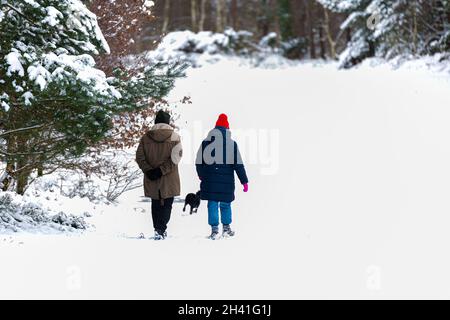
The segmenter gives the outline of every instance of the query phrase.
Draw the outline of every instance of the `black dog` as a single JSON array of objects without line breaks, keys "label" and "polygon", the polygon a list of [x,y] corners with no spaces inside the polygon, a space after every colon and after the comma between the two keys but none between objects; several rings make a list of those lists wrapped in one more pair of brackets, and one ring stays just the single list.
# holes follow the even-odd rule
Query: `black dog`
[{"label": "black dog", "polygon": [[191,216],[193,213],[197,213],[199,207],[201,202],[200,195],[200,191],[195,194],[191,193],[186,196],[185,201],[185,206],[184,204],[183,212],[187,211],[186,210],[187,205],[189,205],[191,207],[190,212]]}]

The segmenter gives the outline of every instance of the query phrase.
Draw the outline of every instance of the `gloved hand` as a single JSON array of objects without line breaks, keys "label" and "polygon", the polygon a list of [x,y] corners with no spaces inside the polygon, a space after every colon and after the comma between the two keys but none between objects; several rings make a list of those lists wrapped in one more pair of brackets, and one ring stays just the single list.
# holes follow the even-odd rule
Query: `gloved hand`
[{"label": "gloved hand", "polygon": [[162,172],[160,168],[155,168],[157,169],[152,169],[146,172],[146,175],[149,180],[154,181],[155,181],[161,178],[162,176]]},{"label": "gloved hand", "polygon": [[248,184],[249,183],[247,183],[243,185],[244,189],[242,190],[246,193],[247,193],[249,189]]}]

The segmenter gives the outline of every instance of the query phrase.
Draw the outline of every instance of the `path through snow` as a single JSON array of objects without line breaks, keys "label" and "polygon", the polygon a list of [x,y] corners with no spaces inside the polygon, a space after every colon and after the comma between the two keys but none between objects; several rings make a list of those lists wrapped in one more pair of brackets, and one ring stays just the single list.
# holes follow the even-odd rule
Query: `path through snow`
[{"label": "path through snow", "polygon": [[227,113],[245,158],[250,179],[250,193],[244,194],[239,186],[233,208],[237,238],[214,242],[205,239],[209,231],[204,202],[196,216],[182,216],[181,204],[176,204],[169,230],[171,238],[164,242],[128,239],[141,233],[151,235],[150,204],[142,201],[141,189],[125,194],[117,207],[105,209],[91,220],[97,224],[97,231],[80,236],[44,236],[34,235],[0,236],[0,297],[51,298],[204,298],[339,298],[450,297],[450,259],[448,255],[450,216],[450,79],[423,70],[393,69],[383,66],[338,72],[333,65],[304,64],[282,69],[254,69],[240,65],[237,60],[225,60],[216,64],[189,70],[187,78],[179,81],[171,97],[192,96],[193,104],[180,107],[180,125],[186,153],[181,169],[184,194],[198,190],[198,184],[193,163],[193,156],[203,135],[214,123],[219,113]]}]

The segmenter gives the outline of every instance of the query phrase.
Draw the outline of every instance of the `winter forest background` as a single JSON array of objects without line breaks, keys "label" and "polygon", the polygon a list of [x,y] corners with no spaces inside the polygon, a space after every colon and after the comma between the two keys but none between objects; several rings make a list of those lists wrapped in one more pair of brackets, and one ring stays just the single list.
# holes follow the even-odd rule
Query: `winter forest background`
[{"label": "winter forest background", "polygon": [[[366,278],[353,278],[361,270],[375,276],[383,266],[394,275],[412,260],[397,261],[393,250],[404,249],[402,239],[415,241],[414,234],[441,235],[429,221],[441,221],[447,215],[448,141],[450,50],[450,1],[444,0],[77,0],[0,0],[0,252],[25,266],[34,252],[39,252],[51,262],[56,242],[65,248],[60,261],[50,268],[43,262],[37,270],[48,276],[50,288],[59,288],[59,282],[88,270],[100,276],[103,264],[92,266],[89,262],[95,251],[83,240],[95,240],[104,250],[106,264],[115,262],[112,248],[104,239],[115,239],[122,255],[135,260],[133,253],[151,252],[178,263],[194,243],[197,262],[206,265],[213,246],[202,237],[207,227],[204,211],[193,217],[174,212],[173,235],[163,253],[149,244],[131,242],[141,234],[151,233],[150,202],[142,197],[142,175],[133,158],[139,138],[152,126],[155,110],[166,109],[173,115],[173,126],[182,133],[186,154],[182,166],[183,194],[197,191],[198,182],[188,155],[194,153],[203,133],[197,138],[194,132],[208,129],[220,112],[229,113],[233,129],[248,129],[236,138],[250,147],[242,152],[249,165],[251,193],[247,198],[238,195],[236,220],[243,237],[230,241],[235,259],[251,260],[243,273],[234,270],[236,284],[244,278],[251,282],[250,291],[242,290],[242,297],[301,297],[298,287],[309,288],[313,296],[327,292],[339,297],[339,288],[348,287],[343,297],[358,296],[367,289]],[[272,290],[259,290],[257,277],[271,272],[271,262],[250,277],[252,265],[265,265],[268,254],[286,263],[285,276],[277,280],[266,280]],[[105,296],[108,286],[102,286],[74,286],[84,296]],[[335,265],[334,271],[315,275],[315,251],[323,252],[319,265]],[[407,292],[401,279],[388,288],[388,297]],[[15,268],[13,264],[0,267],[3,289],[17,286],[2,276]],[[29,294],[39,297],[42,284],[28,272],[30,281],[37,285]],[[176,281],[160,294],[170,298],[177,287]],[[178,291],[181,298],[202,296],[201,292]],[[283,231],[274,241],[264,240],[274,229]],[[192,283],[185,287],[208,288],[207,282]],[[337,252],[348,258],[345,263],[335,263]],[[220,244],[217,255],[229,253],[225,244]],[[20,295],[19,291],[1,291],[0,296]],[[145,281],[125,273],[121,275],[129,281]],[[236,298],[231,291],[225,290],[216,295]],[[123,287],[129,294],[135,288],[124,280]],[[17,246],[25,246],[27,251],[17,257]],[[112,289],[111,296],[121,296],[121,290]],[[64,238],[60,235],[79,235],[81,239]],[[405,219],[414,227],[401,229]],[[418,263],[416,273],[429,269]],[[439,287],[439,295],[449,295],[445,288]],[[436,218],[423,221],[424,212]],[[64,274],[52,279],[51,270]],[[300,269],[313,278],[298,276]],[[155,268],[148,259],[141,264]],[[272,165],[272,170],[260,170],[265,165]],[[192,280],[179,277],[178,284]],[[284,218],[279,222],[273,211]]]},{"label": "winter forest background", "polygon": [[398,55],[421,55],[449,51],[449,1],[432,0],[428,1],[338,0],[252,0],[248,1],[230,0],[194,0],[188,1],[171,0],[157,2],[154,12],[158,19],[151,23],[143,25],[143,36],[136,46],[136,50],[150,49],[160,36],[172,31],[180,30],[224,32],[227,28],[251,32],[250,38],[257,43],[263,38],[268,36],[269,45],[280,50],[282,54],[291,59],[337,59],[343,52],[342,61],[343,66],[350,67],[369,57],[376,56],[392,58]]},{"label": "winter forest background", "polygon": [[[441,53],[441,60],[449,59],[450,43],[450,2],[445,0],[415,1],[351,0],[258,0],[246,1],[208,0],[121,1],[98,0],[83,1],[88,8],[74,5],[78,1],[56,4],[51,1],[3,1],[1,14],[2,40],[1,53],[3,60],[1,72],[2,90],[1,102],[2,158],[19,194],[23,194],[34,169],[40,175],[60,167],[93,170],[88,163],[79,163],[79,156],[88,151],[93,154],[106,146],[122,147],[131,145],[136,133],[123,121],[132,119],[139,128],[142,124],[137,122],[154,109],[153,103],[160,103],[173,85],[173,80],[181,74],[180,66],[166,65],[165,76],[155,75],[155,70],[163,70],[162,66],[144,67],[140,64],[125,65],[127,58],[156,48],[165,35],[173,31],[188,30],[195,32],[210,31],[226,35],[226,42],[217,43],[218,50],[243,56],[268,51],[275,52],[289,59],[338,59],[340,67],[349,68],[368,58],[376,56],[391,59],[400,56],[410,58]],[[91,76],[75,90],[73,79],[64,79],[64,74],[58,74],[59,81],[49,81],[61,67],[70,67],[73,77],[80,71],[87,75],[92,70],[98,77]],[[193,38],[180,50],[186,53],[200,53],[205,49],[198,46]],[[71,116],[61,113],[61,104],[67,104],[66,110],[74,105],[73,97],[79,97],[78,108]],[[102,71],[108,76],[119,74],[114,80],[99,76]],[[98,22],[105,39],[96,28],[96,17],[88,9],[98,16]],[[3,191],[11,190],[11,181],[3,184]],[[111,135],[112,121],[116,127],[113,132],[120,135],[120,139]],[[78,131],[64,131],[78,126]],[[26,70],[29,79],[22,79]],[[48,65],[53,69],[49,75]]]}]

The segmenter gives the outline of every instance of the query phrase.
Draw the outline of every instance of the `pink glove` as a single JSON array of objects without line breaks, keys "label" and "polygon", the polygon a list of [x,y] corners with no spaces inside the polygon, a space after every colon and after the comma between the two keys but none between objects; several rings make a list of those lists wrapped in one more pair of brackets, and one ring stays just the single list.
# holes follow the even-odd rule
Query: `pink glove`
[{"label": "pink glove", "polygon": [[243,191],[246,193],[248,192],[249,188],[248,187],[248,183],[247,183],[243,185],[244,189]]}]

